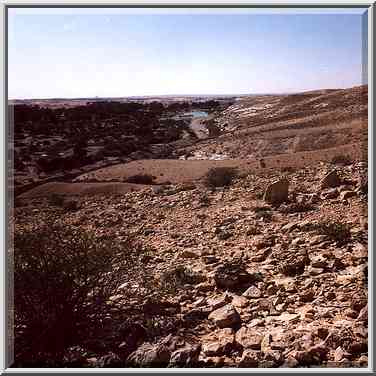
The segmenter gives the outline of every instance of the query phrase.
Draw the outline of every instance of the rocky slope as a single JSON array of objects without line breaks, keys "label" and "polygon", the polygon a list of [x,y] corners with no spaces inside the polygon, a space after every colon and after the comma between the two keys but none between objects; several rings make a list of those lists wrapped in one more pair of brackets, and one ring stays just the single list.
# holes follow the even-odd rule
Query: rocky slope
[{"label": "rocky slope", "polygon": [[304,152],[313,151],[357,143],[366,155],[367,149],[367,122],[368,100],[368,86],[361,86],[348,89],[306,92],[292,95],[267,95],[241,98],[234,104],[223,111],[216,119],[216,123],[223,133],[214,140],[203,141],[182,151],[194,155],[205,155],[218,154],[230,159],[235,158],[245,158],[250,159],[286,153],[292,155],[297,152]]},{"label": "rocky slope", "polygon": [[[63,225],[93,232],[98,240],[104,237],[119,241],[133,235],[147,252],[140,254],[142,273],[119,274],[115,268],[112,273],[121,283],[108,301],[101,325],[95,329],[94,338],[86,338],[66,352],[66,363],[86,367],[163,366],[184,367],[366,367],[368,363],[367,258],[367,163],[361,162],[339,165],[323,162],[284,171],[276,169],[254,171],[239,177],[227,188],[208,189],[201,181],[146,187],[134,192],[73,197],[66,198],[63,204],[54,205],[42,198],[25,197],[14,210],[15,231],[40,224],[51,214],[56,214]],[[283,177],[287,178],[274,187],[270,184]],[[65,203],[73,200],[75,205]]]}]

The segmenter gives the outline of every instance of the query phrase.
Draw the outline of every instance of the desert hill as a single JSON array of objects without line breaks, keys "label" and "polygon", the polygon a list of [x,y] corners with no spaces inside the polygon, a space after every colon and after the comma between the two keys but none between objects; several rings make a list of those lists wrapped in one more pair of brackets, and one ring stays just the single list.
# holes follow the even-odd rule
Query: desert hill
[{"label": "desert hill", "polygon": [[[51,284],[39,284],[44,292],[50,286],[64,284],[47,304],[29,305],[29,298],[35,294],[31,283],[23,285],[25,298],[16,295],[16,304],[24,303],[26,315],[16,316],[16,358],[19,365],[45,364],[49,359],[58,359],[54,365],[69,367],[310,367],[364,367],[368,365],[368,290],[367,148],[367,86],[342,90],[323,90],[290,95],[270,95],[242,97],[236,101],[211,108],[209,116],[201,119],[201,123],[216,129],[215,136],[208,131],[206,138],[199,138],[189,131],[189,122],[169,136],[167,157],[154,158],[148,142],[136,141],[144,147],[141,155],[121,156],[105,165],[78,167],[57,181],[50,174],[48,184],[39,184],[17,195],[10,225],[16,240],[16,254],[26,257],[20,272],[28,273],[27,265],[49,265]],[[154,137],[169,133],[168,123],[153,115]],[[127,114],[128,120],[147,119],[151,107],[139,107],[135,113]],[[53,309],[61,304],[60,296],[74,302],[63,317]],[[45,258],[52,244],[58,245],[50,263]],[[155,106],[162,117],[179,113]],[[42,327],[31,330],[35,318],[44,317]],[[87,283],[89,287],[77,302],[73,298]],[[121,135],[120,127],[132,131],[120,121],[114,134]],[[24,351],[38,344],[38,353]],[[56,272],[54,264],[60,265],[64,273]],[[33,271],[27,278],[39,278]],[[29,249],[39,250],[36,257]],[[67,230],[70,237],[62,238]]]}]

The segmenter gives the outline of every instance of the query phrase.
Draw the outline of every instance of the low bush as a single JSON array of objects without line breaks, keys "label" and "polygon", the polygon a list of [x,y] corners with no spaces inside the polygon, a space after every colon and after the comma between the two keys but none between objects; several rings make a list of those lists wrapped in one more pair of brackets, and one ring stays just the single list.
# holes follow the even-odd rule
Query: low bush
[{"label": "low bush", "polygon": [[152,175],[144,174],[141,174],[137,175],[131,176],[125,180],[126,182],[136,184],[143,184],[147,185],[154,184],[154,178]]},{"label": "low bush", "polygon": [[219,167],[215,168],[212,168],[206,173],[204,182],[206,186],[212,188],[229,186],[232,182],[235,177],[237,177],[238,173],[236,168],[224,167]]},{"label": "low bush", "polygon": [[268,222],[272,221],[273,217],[273,215],[270,207],[268,206],[255,206],[251,208],[254,211],[256,220],[257,219],[262,219],[267,222]]},{"label": "low bush", "polygon": [[352,160],[350,156],[348,155],[337,155],[332,158],[331,163],[341,165],[350,165],[352,162]]},{"label": "low bush", "polygon": [[315,224],[314,228],[317,233],[321,235],[325,235],[338,243],[336,244],[342,245],[347,243],[350,241],[351,237],[350,225],[337,221],[324,220]]},{"label": "low bush", "polygon": [[255,218],[258,219],[262,219],[267,222],[271,222],[273,219],[273,215],[271,211],[267,210],[262,210],[264,211],[259,211],[255,213]]},{"label": "low bush", "polygon": [[54,193],[52,193],[49,197],[49,203],[54,206],[62,207],[64,203],[64,197],[61,195]]},{"label": "low bush", "polygon": [[287,167],[282,167],[280,170],[281,173],[284,174],[288,174],[296,172],[296,168],[294,168],[290,166],[285,166]]},{"label": "low bush", "polygon": [[279,211],[286,214],[297,213],[307,212],[313,210],[314,206],[310,203],[305,201],[300,201],[302,202],[297,202],[286,205],[282,205],[279,207]]},{"label": "low bush", "polygon": [[167,271],[161,277],[160,285],[161,291],[163,291],[165,296],[166,295],[174,294],[185,285],[196,284],[202,282],[205,278],[200,274],[187,267],[182,265],[179,265]]},{"label": "low bush", "polygon": [[[133,241],[129,239],[119,244],[110,239],[97,239],[91,234],[76,228],[60,225],[55,221],[49,220],[40,228],[16,229],[14,236],[14,250],[13,254],[14,272],[15,347],[15,360],[17,364],[46,364],[47,359],[61,360],[65,349],[79,340],[80,336],[87,337],[102,313],[109,297],[123,281],[123,277],[133,269],[135,255]],[[116,273],[110,273],[116,269]]]}]

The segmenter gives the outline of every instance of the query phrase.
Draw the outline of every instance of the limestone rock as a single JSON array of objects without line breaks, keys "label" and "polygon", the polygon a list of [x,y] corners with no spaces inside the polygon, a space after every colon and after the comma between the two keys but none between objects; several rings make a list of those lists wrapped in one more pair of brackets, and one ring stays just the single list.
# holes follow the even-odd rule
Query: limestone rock
[{"label": "limestone rock", "polygon": [[261,353],[262,352],[249,349],[244,349],[243,353],[238,366],[240,367],[253,368],[257,368],[259,362],[261,358]]},{"label": "limestone rock", "polygon": [[220,328],[232,327],[233,326],[240,323],[241,320],[239,314],[234,308],[231,304],[227,304],[227,305],[216,310],[211,313],[208,318],[213,321]]},{"label": "limestone rock", "polygon": [[203,353],[208,356],[219,356],[227,354],[231,351],[234,345],[234,331],[230,328],[222,328],[224,329],[219,329],[207,335],[202,338],[203,341],[202,348]]},{"label": "limestone rock", "polygon": [[263,339],[263,336],[252,328],[242,327],[236,332],[235,337],[235,341],[244,348],[248,349],[259,350],[261,349],[261,343]]},{"label": "limestone rock", "polygon": [[171,354],[170,350],[165,345],[145,343],[128,356],[127,362],[135,366],[142,367],[151,367],[149,366],[158,367],[164,367],[169,363]]},{"label": "limestone rock", "polygon": [[265,201],[271,204],[279,204],[285,201],[287,201],[288,197],[289,181],[285,178],[283,178],[269,185],[266,190],[263,197],[264,201]]},{"label": "limestone rock", "polygon": [[248,288],[242,295],[247,298],[252,299],[258,298],[262,297],[262,292],[256,286],[252,286]]},{"label": "limestone rock", "polygon": [[171,354],[170,362],[169,366],[172,367],[189,367],[197,365],[201,349],[201,345],[195,344],[197,345],[186,345],[186,346],[175,351]]},{"label": "limestone rock", "polygon": [[340,199],[343,200],[345,200],[356,195],[356,192],[347,190],[346,191],[342,191],[340,195]]}]

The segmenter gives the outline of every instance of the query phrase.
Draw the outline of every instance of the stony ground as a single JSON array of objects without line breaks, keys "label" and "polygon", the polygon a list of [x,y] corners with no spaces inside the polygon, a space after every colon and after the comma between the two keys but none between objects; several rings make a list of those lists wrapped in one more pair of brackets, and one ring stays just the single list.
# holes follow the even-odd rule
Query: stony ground
[{"label": "stony ground", "polygon": [[[367,166],[365,162],[355,162],[346,166],[321,163],[291,171],[259,172],[238,178],[227,188],[209,189],[198,182],[147,187],[139,191],[116,195],[71,197],[65,202],[77,200],[76,204],[57,206],[39,199],[25,199],[14,209],[15,229],[43,222],[48,213],[58,213],[61,222],[94,232],[98,239],[110,235],[115,241],[134,235],[147,251],[142,256],[143,271],[134,280],[126,275],[119,277],[124,280],[107,303],[109,308],[96,344],[82,342],[70,351],[80,357],[80,366],[90,367],[117,366],[226,367],[366,367],[368,335],[367,290]],[[272,205],[264,199],[263,194],[275,179],[280,179],[283,174],[289,183],[287,200],[280,205]],[[139,306],[130,297],[142,290],[144,277],[159,286],[158,300],[152,304],[147,299]],[[132,331],[119,331],[119,321],[134,318]],[[335,232],[326,231],[319,225],[328,222],[338,225]],[[136,321],[140,317],[137,308],[150,313],[149,321]],[[130,337],[135,338],[131,354],[126,349]],[[336,167],[337,176],[322,179]]]},{"label": "stony ground", "polygon": [[367,135],[368,87],[363,86],[340,90],[316,91],[287,95],[269,95],[240,98],[236,103],[219,113],[215,120],[216,124],[221,130],[221,134],[213,140],[206,140],[185,149],[192,155],[204,155],[209,156],[213,154],[221,155],[225,158],[236,159],[247,159],[262,158],[279,154],[288,154],[293,155],[298,152],[318,151],[324,149],[346,145],[352,143],[362,144],[361,147],[366,155]]}]

